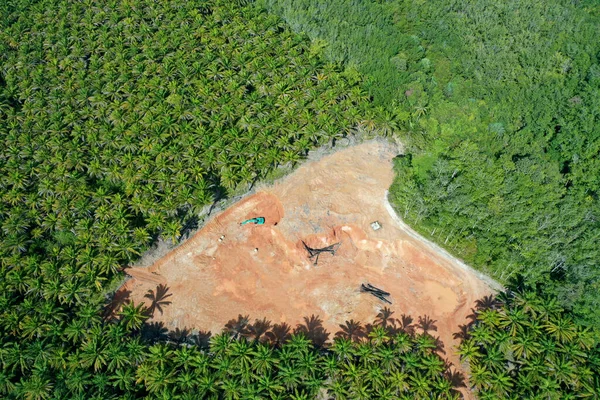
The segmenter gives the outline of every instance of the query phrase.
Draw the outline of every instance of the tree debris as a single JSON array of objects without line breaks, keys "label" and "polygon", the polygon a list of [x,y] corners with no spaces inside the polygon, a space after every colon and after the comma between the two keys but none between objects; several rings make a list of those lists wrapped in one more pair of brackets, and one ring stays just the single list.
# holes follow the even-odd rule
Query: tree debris
[{"label": "tree debris", "polygon": [[390,296],[390,293],[382,290],[368,283],[366,285],[362,283],[360,288],[361,292],[367,292],[371,294],[377,298],[389,304],[393,303],[386,297]]},{"label": "tree debris", "polygon": [[313,265],[317,265],[318,259],[321,253],[327,252],[333,255],[335,255],[335,253],[339,248],[341,246],[341,242],[339,242],[323,248],[317,249],[309,247],[303,240],[302,242],[305,248],[309,254],[309,259],[316,257]]}]

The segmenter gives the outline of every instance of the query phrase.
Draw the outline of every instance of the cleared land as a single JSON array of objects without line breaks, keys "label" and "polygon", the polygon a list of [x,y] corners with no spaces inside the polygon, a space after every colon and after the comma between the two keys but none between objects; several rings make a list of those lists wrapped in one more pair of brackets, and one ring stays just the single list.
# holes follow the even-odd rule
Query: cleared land
[{"label": "cleared land", "polygon": [[[286,178],[243,199],[215,217],[186,242],[147,268],[133,268],[127,271],[133,277],[120,290],[131,291],[130,298],[137,303],[150,301],[143,296],[159,284],[165,284],[172,295],[165,299],[172,303],[155,314],[153,319],[164,323],[168,329],[183,328],[220,331],[226,322],[242,314],[257,318],[266,317],[274,322],[300,323],[303,316],[320,315],[328,332],[336,332],[341,324],[351,319],[370,323],[384,303],[367,293],[360,293],[360,283],[370,283],[389,292],[395,318],[407,313],[415,318],[425,315],[437,320],[438,332],[447,349],[458,343],[451,336],[465,320],[475,300],[494,292],[475,272],[420,237],[399,221],[387,203],[386,190],[393,180],[392,159],[398,154],[390,145],[376,140],[340,151],[316,161],[307,162]],[[318,248],[341,242],[335,256],[323,253],[315,267],[302,243]],[[265,218],[265,225],[239,225],[242,220],[260,216]],[[383,227],[375,232],[369,224],[377,220]],[[458,359],[447,350],[447,355],[456,365]]]}]

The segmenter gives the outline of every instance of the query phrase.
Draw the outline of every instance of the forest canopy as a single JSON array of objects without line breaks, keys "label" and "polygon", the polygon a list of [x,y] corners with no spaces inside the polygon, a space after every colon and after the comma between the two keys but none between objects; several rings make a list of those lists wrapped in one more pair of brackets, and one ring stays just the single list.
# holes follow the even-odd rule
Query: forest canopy
[{"label": "forest canopy", "polygon": [[479,399],[587,398],[597,397],[600,387],[600,349],[590,330],[573,323],[570,314],[560,307],[556,299],[544,296],[539,289],[527,286],[519,276],[509,282],[508,288],[494,296],[487,296],[477,301],[469,322],[461,327],[461,331],[454,335],[462,340],[458,350],[462,361],[469,364],[470,385]]},{"label": "forest canopy", "polygon": [[530,283],[549,281],[546,290],[590,326],[600,328],[600,248],[597,244],[600,237],[600,51],[600,6],[594,1],[565,2],[556,0],[462,1],[451,0],[421,1],[364,1],[258,0],[256,4],[282,16],[298,32],[306,32],[327,56],[365,74],[365,86],[376,103],[387,108],[386,123],[401,129],[408,144],[407,154],[396,162],[397,177],[389,196],[406,222],[481,270],[503,282],[522,272]]},{"label": "forest canopy", "polygon": [[[598,326],[598,127],[598,82],[597,5],[520,2],[347,2],[260,2],[285,18],[291,26],[247,1],[45,0],[10,0],[0,2],[0,397],[9,399],[260,398],[310,399],[323,392],[334,398],[458,398],[465,378],[444,360],[444,347],[434,335],[436,321],[381,311],[372,324],[348,320],[332,338],[314,315],[295,327],[242,316],[229,322],[221,334],[183,329],[172,331],[147,319],[167,304],[165,287],[148,294],[149,305],[119,302],[113,295],[123,269],[160,237],[178,242],[204,207],[264,179],[280,165],[295,165],[309,150],[359,129],[386,134],[401,129],[410,143],[409,153],[397,160],[398,177],[390,195],[405,219],[467,260],[506,282],[522,271],[533,285],[513,299],[509,293],[477,306],[470,324],[464,327],[461,356],[485,380],[473,381],[473,388],[492,397],[514,385],[520,392],[548,390],[561,397],[598,392],[600,371],[597,341],[546,295],[575,310],[580,322]],[[534,369],[532,381],[522,378],[514,360]],[[543,288],[534,281],[547,280]]]},{"label": "forest canopy", "polygon": [[0,12],[0,267],[0,397],[108,399],[134,395],[135,370],[150,350],[139,333],[145,314],[140,305],[128,304],[117,321],[103,311],[105,304],[123,276],[121,270],[144,251],[158,237],[178,241],[202,208],[240,188],[245,189],[282,164],[295,164],[311,148],[348,133],[362,121],[369,121],[370,107],[357,74],[346,73],[311,50],[307,37],[291,32],[279,18],[254,8],[225,1],[84,1],[43,0],[1,2]]}]

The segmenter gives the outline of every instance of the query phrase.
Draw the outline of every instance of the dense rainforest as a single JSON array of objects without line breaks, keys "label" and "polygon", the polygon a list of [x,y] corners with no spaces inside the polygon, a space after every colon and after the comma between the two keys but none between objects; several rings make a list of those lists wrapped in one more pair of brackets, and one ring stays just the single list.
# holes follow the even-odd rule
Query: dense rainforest
[{"label": "dense rainforest", "polygon": [[425,1],[399,0],[377,1],[335,0],[321,3],[309,0],[258,0],[256,4],[282,16],[295,31],[307,33],[328,57],[366,75],[364,85],[375,102],[386,110],[382,119],[387,126],[401,128],[409,145],[406,156],[397,161],[398,176],[389,194],[400,215],[415,228],[470,263],[504,283],[514,274],[523,274],[529,283],[546,282],[545,291],[575,313],[579,321],[600,329],[600,201],[600,40],[600,5],[595,1],[552,1],[514,0],[497,2],[486,0],[466,1],[448,0]]},{"label": "dense rainforest", "polygon": [[[405,180],[398,180],[392,194],[398,206],[425,211],[405,213],[407,220],[427,229],[446,212],[438,197],[430,197],[432,174],[445,173],[456,146],[443,147],[459,135],[468,135],[474,163],[479,153],[478,131],[491,117],[475,90],[484,90],[483,83],[457,75],[464,66],[452,60],[445,63],[452,85],[439,76],[443,51],[455,51],[424,36],[450,29],[396,3],[345,3],[322,11],[321,32],[312,43],[300,32],[309,22],[286,17],[292,30],[279,18],[246,1],[48,0],[10,0],[0,3],[0,397],[11,399],[310,399],[315,397],[371,399],[458,398],[466,380],[443,359],[449,351],[435,338],[435,322],[423,315],[417,322],[383,309],[371,325],[348,320],[334,336],[325,331],[316,316],[295,327],[239,316],[219,334],[184,329],[172,332],[148,319],[164,304],[157,292],[148,294],[149,303],[114,306],[113,291],[123,278],[122,270],[159,238],[179,241],[205,206],[265,178],[280,165],[295,165],[310,149],[359,130],[383,134],[406,128],[412,154],[397,161]],[[464,340],[459,352],[474,375],[469,385],[483,397],[501,399],[512,386],[521,396],[592,396],[600,391],[598,345],[590,330],[579,325],[545,294],[564,288],[572,305],[578,298],[568,283],[589,291],[595,281],[590,267],[595,255],[576,252],[594,232],[596,195],[592,189],[584,193],[590,205],[582,223],[577,195],[594,182],[588,152],[578,159],[546,179],[569,179],[560,200],[575,202],[571,214],[560,208],[560,218],[570,218],[572,241],[565,239],[557,225],[556,242],[582,257],[580,273],[566,258],[548,282],[551,289],[522,285],[476,304],[472,318],[457,334]],[[329,34],[327,22],[350,7],[366,7],[363,16],[347,12],[347,21],[357,18],[352,34],[370,31],[368,43],[353,39],[357,47]],[[473,261],[485,256],[480,234],[490,221],[483,219],[468,234],[456,233],[448,242],[458,253],[472,247]],[[571,123],[590,124],[592,89],[564,109],[587,116]],[[523,259],[520,272],[543,277],[542,267]],[[487,192],[467,201],[460,218],[486,201]],[[452,14],[422,3],[440,21]],[[390,58],[385,44],[395,37],[400,39]],[[533,151],[512,161],[517,166],[538,154]],[[575,32],[593,32],[584,17]],[[568,72],[586,69],[573,57]],[[557,146],[547,151],[549,157],[569,151]],[[478,267],[500,268],[500,257]],[[491,173],[496,161],[490,158],[481,174]],[[509,121],[505,122],[501,137],[511,138]],[[367,64],[369,49],[382,52]],[[468,176],[465,165],[452,179]],[[578,303],[592,305],[594,293]],[[540,168],[550,168],[552,159],[543,160]],[[564,131],[582,128],[564,123]],[[519,236],[517,243],[522,247],[528,236]],[[472,114],[474,123],[460,126]],[[436,80],[446,85],[439,93]]]}]

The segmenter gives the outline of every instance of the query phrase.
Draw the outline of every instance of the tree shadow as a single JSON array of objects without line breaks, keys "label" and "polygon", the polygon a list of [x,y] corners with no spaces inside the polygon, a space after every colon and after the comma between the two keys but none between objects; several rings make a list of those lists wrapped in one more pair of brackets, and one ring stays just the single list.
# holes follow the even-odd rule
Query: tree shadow
[{"label": "tree shadow", "polygon": [[386,329],[389,325],[393,325],[395,321],[394,322],[394,318],[391,316],[395,313],[391,309],[387,307],[383,307],[377,315],[373,325],[376,325],[380,326]]},{"label": "tree shadow", "polygon": [[323,326],[322,321],[319,317],[313,314],[310,318],[308,317],[304,317],[304,324],[298,324],[295,330],[294,329],[294,334],[298,334],[301,333],[305,335],[307,339],[311,340],[315,347],[322,348],[329,339],[329,334]]},{"label": "tree shadow", "polygon": [[256,319],[254,323],[248,326],[249,334],[256,342],[261,341],[261,338],[264,338],[264,335],[268,332],[272,325],[270,321],[265,318],[261,320]]},{"label": "tree shadow", "polygon": [[266,332],[265,335],[270,344],[276,347],[279,347],[286,343],[291,337],[292,332],[291,331],[291,326],[284,322],[285,323],[277,324],[273,325],[270,331]]},{"label": "tree shadow", "polygon": [[451,370],[449,365],[444,375],[449,380],[451,384],[454,389],[455,394],[461,393],[455,389],[463,388],[467,388],[465,381],[465,375],[461,372],[455,369]]},{"label": "tree shadow", "polygon": [[189,239],[192,234],[199,228],[200,224],[200,219],[198,214],[191,212],[189,205],[186,209],[182,209],[178,210],[177,216],[181,225],[180,233],[177,239],[178,243]]},{"label": "tree shadow", "polygon": [[[483,311],[490,310],[496,310],[508,301],[512,301],[511,296],[510,289],[506,289],[506,290],[495,295],[487,295],[475,301],[475,307],[471,309],[471,313],[466,316],[467,322],[466,324],[459,325],[459,331],[453,333],[453,338],[458,339],[462,342],[471,338],[470,331],[471,327],[476,323],[478,317]],[[522,281],[518,277],[515,285],[523,285]]]},{"label": "tree shadow", "polygon": [[341,324],[338,326],[342,329],[336,332],[334,337],[339,338],[343,338],[348,339],[352,341],[359,341],[367,336],[364,328],[360,322],[357,322],[352,319],[349,321],[345,321],[345,324]]},{"label": "tree shadow", "polygon": [[211,183],[210,184],[212,195],[212,203],[206,216],[207,217],[211,216],[213,212],[218,209],[219,202],[227,198],[228,196],[227,189],[221,185],[221,180],[218,174],[212,173],[207,177],[207,181]]},{"label": "tree shadow", "polygon": [[521,292],[526,290],[530,290],[533,288],[527,282],[526,277],[522,274],[516,274],[509,278],[506,286],[508,290],[506,290],[507,294],[513,291]]},{"label": "tree shadow", "polygon": [[471,325],[476,322],[477,318],[479,314],[479,311],[474,308],[471,308],[471,314],[470,314],[465,317],[469,320],[468,325]]},{"label": "tree shadow", "polygon": [[427,315],[422,316],[424,317],[419,316],[418,319],[417,327],[421,329],[424,333],[429,333],[429,331],[437,331],[437,325],[434,324],[438,321],[432,319]]},{"label": "tree shadow", "polygon": [[163,322],[154,321],[149,323],[147,322],[144,324],[141,330],[141,337],[146,341],[154,343],[163,341],[167,341],[169,332],[165,326]]},{"label": "tree shadow", "polygon": [[149,289],[147,293],[143,296],[151,300],[151,304],[148,309],[152,317],[157,309],[162,316],[163,312],[162,306],[167,306],[171,304],[171,301],[166,301],[165,299],[173,295],[168,292],[169,288],[163,284],[157,286],[155,291]]},{"label": "tree shadow", "polygon": [[435,348],[436,352],[443,354],[446,354],[445,347],[445,345],[439,336],[435,337],[431,336],[435,339]]},{"label": "tree shadow", "polygon": [[482,298],[475,301],[475,308],[477,311],[481,311],[497,309],[500,303],[499,302],[494,295],[487,295]]},{"label": "tree shadow", "polygon": [[190,343],[199,347],[204,350],[209,350],[210,340],[212,336],[212,335],[211,331],[198,331],[196,334],[192,333],[190,336]]},{"label": "tree shadow", "polygon": [[210,331],[199,331],[195,333],[189,328],[185,327],[176,329],[171,331],[166,327],[162,321],[145,322],[141,330],[141,336],[144,341],[152,343],[169,343],[179,345],[194,345],[203,350],[208,350],[210,341],[212,334]]},{"label": "tree shadow", "polygon": [[120,309],[124,305],[130,302],[131,290],[117,290],[110,301],[105,305],[104,310],[102,315],[104,319],[109,319],[113,317]]},{"label": "tree shadow", "polygon": [[170,340],[177,344],[182,344],[187,343],[190,338],[191,334],[191,331],[187,328],[183,327],[185,328],[179,329],[181,328],[177,328],[173,331],[169,332],[168,336]]},{"label": "tree shadow", "polygon": [[402,314],[400,319],[396,320],[398,324],[398,329],[403,332],[412,336],[415,332],[415,327],[413,324],[413,317],[405,314]]},{"label": "tree shadow", "polygon": [[459,339],[462,341],[469,339],[471,336],[469,333],[470,328],[473,324],[464,324],[459,326],[459,331],[453,333],[453,338],[455,339]]},{"label": "tree shadow", "polygon": [[234,339],[238,339],[240,337],[246,337],[250,334],[249,323],[249,315],[243,316],[240,313],[236,319],[232,319],[225,324],[224,332],[230,334]]},{"label": "tree shadow", "polygon": [[371,324],[372,323],[368,323],[364,325],[365,336],[369,336],[373,330],[377,325]]}]

